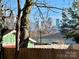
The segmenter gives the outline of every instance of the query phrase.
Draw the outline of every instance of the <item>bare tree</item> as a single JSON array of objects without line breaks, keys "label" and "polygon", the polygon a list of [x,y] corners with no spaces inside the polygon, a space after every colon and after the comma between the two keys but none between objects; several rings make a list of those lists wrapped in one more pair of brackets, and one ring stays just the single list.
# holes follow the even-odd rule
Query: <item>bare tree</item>
[{"label": "bare tree", "polygon": [[[32,2],[32,0],[25,0],[25,3],[23,9],[20,8],[20,0],[17,0],[18,3],[18,21],[17,21],[18,26],[17,26],[17,36],[16,37],[17,38],[17,42],[16,42],[19,47],[19,44],[20,44],[20,46],[22,49],[23,47],[27,47],[28,46],[28,41],[29,41],[29,33],[28,33],[29,32],[29,16],[30,16],[30,13],[32,8],[32,6],[36,6],[40,14],[40,15],[42,15],[42,16],[40,16],[42,19],[44,19],[42,12],[40,8],[46,8],[48,9],[51,10],[51,8],[59,9],[59,10],[64,10],[60,8],[57,8],[57,7],[52,7],[52,6],[47,5],[46,3],[38,3],[37,0],[36,0],[36,2]],[[18,41],[20,39],[20,43],[19,43],[19,41]],[[22,16],[21,13],[22,13]],[[21,35],[19,36],[19,35]],[[20,38],[19,38],[20,37]]]},{"label": "bare tree", "polygon": [[[17,19],[16,30],[16,46],[18,51],[20,46],[22,48],[27,47],[28,42],[29,38],[29,32],[28,34],[29,30],[29,16],[31,9],[32,0],[25,0],[25,3],[23,9],[21,9],[20,4],[20,0],[17,0],[18,8],[18,19],[17,17],[18,21]],[[22,12],[22,16],[21,14]]]},{"label": "bare tree", "polygon": [[20,47],[27,47],[28,46],[29,34],[29,17],[32,5],[32,0],[26,0],[25,3],[24,8],[22,10],[21,22],[20,29],[21,33],[20,31]]}]

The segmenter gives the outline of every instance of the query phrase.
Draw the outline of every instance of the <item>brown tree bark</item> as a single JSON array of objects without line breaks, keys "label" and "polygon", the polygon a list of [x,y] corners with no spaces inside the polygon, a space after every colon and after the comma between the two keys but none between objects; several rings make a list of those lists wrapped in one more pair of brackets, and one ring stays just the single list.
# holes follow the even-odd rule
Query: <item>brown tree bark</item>
[{"label": "brown tree bark", "polygon": [[20,19],[21,15],[19,14],[21,14],[20,1],[21,0],[17,0],[18,8],[18,14],[16,26],[16,48],[19,52],[19,47],[20,35]]},{"label": "brown tree bark", "polygon": [[21,19],[20,32],[20,47],[23,48],[24,48],[28,46],[29,36],[29,17],[31,9],[32,5],[31,7],[32,3],[32,0],[26,0],[25,3],[23,10],[22,16]]},{"label": "brown tree bark", "polygon": [[20,0],[17,0],[18,12],[17,20],[16,27],[16,50],[15,55],[15,59],[18,59],[19,50],[20,46],[19,47],[20,37],[20,24],[21,12],[20,4]]}]

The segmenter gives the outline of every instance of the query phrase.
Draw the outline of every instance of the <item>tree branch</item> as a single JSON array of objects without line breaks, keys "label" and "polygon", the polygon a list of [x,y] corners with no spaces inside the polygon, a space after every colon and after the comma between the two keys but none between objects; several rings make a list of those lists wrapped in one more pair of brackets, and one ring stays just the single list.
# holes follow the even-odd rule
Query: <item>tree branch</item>
[{"label": "tree branch", "polygon": [[18,14],[16,26],[16,50],[19,51],[19,47],[20,35],[20,20],[21,14],[20,16],[21,12],[20,0],[17,0],[18,10]]}]

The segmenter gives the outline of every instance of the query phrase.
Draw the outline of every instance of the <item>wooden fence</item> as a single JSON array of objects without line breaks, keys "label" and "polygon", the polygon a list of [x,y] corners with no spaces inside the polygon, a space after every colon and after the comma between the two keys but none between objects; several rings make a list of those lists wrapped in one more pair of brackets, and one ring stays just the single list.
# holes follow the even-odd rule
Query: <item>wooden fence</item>
[{"label": "wooden fence", "polygon": [[[79,59],[79,51],[77,50],[68,49],[64,50],[48,49],[40,49],[34,48],[36,49],[33,48],[29,49],[25,48],[21,48],[19,52],[18,59]],[[12,49],[7,48],[5,49],[4,50],[4,59],[16,59],[15,56],[15,49],[11,48]]]}]

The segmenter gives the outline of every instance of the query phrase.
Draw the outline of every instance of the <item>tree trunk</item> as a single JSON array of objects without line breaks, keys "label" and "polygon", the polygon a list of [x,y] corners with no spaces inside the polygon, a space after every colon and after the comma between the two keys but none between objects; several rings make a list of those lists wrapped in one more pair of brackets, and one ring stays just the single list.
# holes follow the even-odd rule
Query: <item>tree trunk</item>
[{"label": "tree trunk", "polygon": [[79,44],[79,36],[74,38],[77,44]]},{"label": "tree trunk", "polygon": [[23,48],[27,47],[28,46],[29,36],[29,17],[31,9],[32,0],[26,0],[23,10],[23,11],[21,19],[21,23],[20,30],[21,31],[20,36],[20,47]]}]

